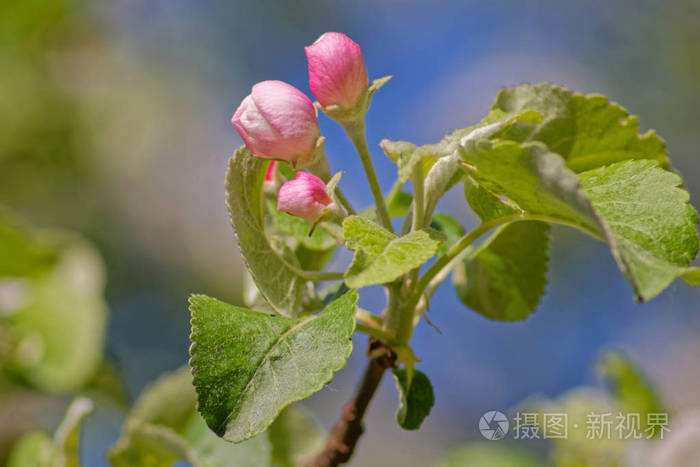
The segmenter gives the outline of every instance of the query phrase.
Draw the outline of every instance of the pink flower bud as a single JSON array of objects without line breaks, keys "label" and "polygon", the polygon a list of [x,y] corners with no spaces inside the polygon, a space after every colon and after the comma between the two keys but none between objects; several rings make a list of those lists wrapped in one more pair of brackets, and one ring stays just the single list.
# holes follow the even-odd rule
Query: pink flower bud
[{"label": "pink flower bud", "polygon": [[251,94],[246,97],[235,112],[231,121],[234,128],[240,135],[249,151],[258,157],[269,159],[280,159],[294,164],[298,161],[305,161],[312,156],[318,139],[320,135],[315,108],[309,98],[295,87],[280,81],[263,81],[253,86]]},{"label": "pink flower bud", "polygon": [[326,185],[321,179],[308,172],[298,171],[294,179],[286,182],[282,185],[278,193],[278,197],[277,210],[314,222],[319,219],[323,212],[333,201],[326,191]]},{"label": "pink flower bud", "polygon": [[308,71],[311,90],[321,105],[325,106],[336,105],[343,109],[350,109],[356,106],[368,88],[368,76],[360,46],[344,34],[336,32],[327,32],[317,39],[312,45],[305,47],[305,51],[308,63]]}]

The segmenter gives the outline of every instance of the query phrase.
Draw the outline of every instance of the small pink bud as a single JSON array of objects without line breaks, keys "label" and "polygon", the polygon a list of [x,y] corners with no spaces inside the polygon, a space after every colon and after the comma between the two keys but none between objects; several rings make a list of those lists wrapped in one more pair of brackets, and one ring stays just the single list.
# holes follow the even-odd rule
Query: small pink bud
[{"label": "small pink bud", "polygon": [[308,172],[298,171],[294,179],[286,182],[282,185],[278,193],[278,199],[277,210],[314,222],[319,219],[323,212],[333,201],[326,191],[326,185],[321,179]]},{"label": "small pink bud", "polygon": [[281,81],[263,81],[253,86],[251,94],[246,97],[235,112],[231,121],[234,128],[242,138],[247,148],[255,156],[263,158],[284,160],[293,164],[309,159],[313,153],[320,134],[315,108],[309,98],[295,87]]},{"label": "small pink bud", "polygon": [[308,63],[308,71],[311,91],[322,106],[336,105],[343,109],[352,109],[357,105],[368,88],[368,76],[360,46],[346,35],[338,32],[327,32],[318,38],[312,45],[305,47],[305,51]]}]

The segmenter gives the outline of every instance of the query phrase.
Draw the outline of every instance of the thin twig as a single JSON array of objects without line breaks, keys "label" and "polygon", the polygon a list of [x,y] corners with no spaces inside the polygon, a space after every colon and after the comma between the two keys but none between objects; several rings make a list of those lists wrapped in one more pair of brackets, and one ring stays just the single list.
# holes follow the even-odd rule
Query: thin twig
[{"label": "thin twig", "polygon": [[321,452],[305,466],[308,467],[334,467],[347,462],[353,454],[356,444],[364,431],[363,418],[370,402],[379,386],[385,371],[393,366],[395,361],[395,355],[381,343],[375,340],[370,340],[370,356],[378,355],[370,360],[359,385],[353,398],[343,406],[340,418],[332,429]]}]

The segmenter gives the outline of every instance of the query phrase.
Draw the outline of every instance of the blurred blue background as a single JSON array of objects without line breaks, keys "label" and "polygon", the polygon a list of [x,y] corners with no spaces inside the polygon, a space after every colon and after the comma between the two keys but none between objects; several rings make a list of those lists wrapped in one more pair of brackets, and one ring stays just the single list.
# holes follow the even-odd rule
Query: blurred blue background
[{"label": "blurred blue background", "polygon": [[[255,81],[282,79],[309,93],[303,49],[325,31],[344,31],[362,45],[371,79],[390,74],[395,78],[376,95],[368,121],[368,134],[384,189],[392,183],[392,164],[376,146],[383,137],[433,143],[450,130],[475,123],[484,115],[499,88],[524,82],[551,81],[583,92],[602,92],[639,116],[642,128],[654,128],[666,139],[674,166],[682,174],[696,206],[700,200],[700,138],[700,5],[696,0],[578,1],[326,1],[120,0],[93,2],[25,2],[30,20],[21,27],[38,29],[9,47],[27,47],[27,57],[4,63],[7,70],[37,67],[39,77],[0,91],[4,127],[13,131],[49,118],[62,122],[42,133],[31,130],[30,143],[48,150],[31,163],[0,159],[0,202],[7,203],[38,225],[59,225],[79,229],[95,242],[107,261],[110,316],[107,351],[122,372],[133,397],[158,374],[186,363],[188,340],[187,295],[198,291],[240,304],[242,267],[223,202],[226,159],[241,142],[229,124],[230,116]],[[639,306],[604,246],[565,228],[555,228],[548,292],[537,312],[525,322],[510,324],[491,322],[463,307],[448,284],[437,292],[428,315],[440,332],[422,322],[416,333],[415,348],[435,388],[437,404],[420,432],[404,432],[394,423],[396,397],[392,382],[386,379],[367,419],[367,427],[354,466],[426,465],[448,447],[479,436],[476,426],[479,416],[489,410],[506,410],[532,394],[559,395],[568,389],[596,381],[591,368],[603,348],[625,348],[650,375],[670,405],[677,409],[700,405],[700,316],[700,290],[677,283],[651,303]],[[345,170],[343,186],[355,206],[371,203],[358,159],[338,127],[322,115],[320,120],[333,170]],[[365,338],[357,338],[352,363],[308,403],[329,426],[358,378],[364,358]],[[118,437],[119,421],[110,412],[89,425],[90,466],[105,465],[100,451]],[[475,223],[458,188],[440,206],[470,226]],[[55,87],[62,100],[51,107],[31,87]],[[378,294],[363,296],[363,306],[376,311],[383,305]],[[7,16],[0,24],[9,32],[16,26]],[[387,452],[387,442],[401,447]]]}]

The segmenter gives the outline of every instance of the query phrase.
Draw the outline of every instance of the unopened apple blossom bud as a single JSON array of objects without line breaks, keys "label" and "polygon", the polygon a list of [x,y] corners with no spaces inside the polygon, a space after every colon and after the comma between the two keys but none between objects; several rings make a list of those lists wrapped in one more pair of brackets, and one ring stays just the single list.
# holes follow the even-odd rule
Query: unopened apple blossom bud
[{"label": "unopened apple blossom bud", "polygon": [[303,218],[313,223],[317,221],[323,214],[326,209],[334,202],[327,192],[326,185],[322,180],[309,172],[299,171],[293,179],[286,182],[281,186],[278,195],[277,207],[279,211],[285,212],[294,216]]},{"label": "unopened apple blossom bud", "polygon": [[305,51],[308,63],[308,71],[311,91],[323,107],[336,106],[344,110],[353,109],[363,101],[368,89],[368,75],[360,46],[346,35],[338,32],[327,32],[318,38],[312,45],[305,47]]},{"label": "unopened apple blossom bud", "polygon": [[262,158],[283,160],[295,165],[310,159],[313,155],[320,132],[317,121],[316,110],[308,97],[296,88],[281,81],[263,81],[253,86],[251,94],[246,97],[235,112],[231,121],[234,128],[242,138],[249,151],[255,156]]}]

